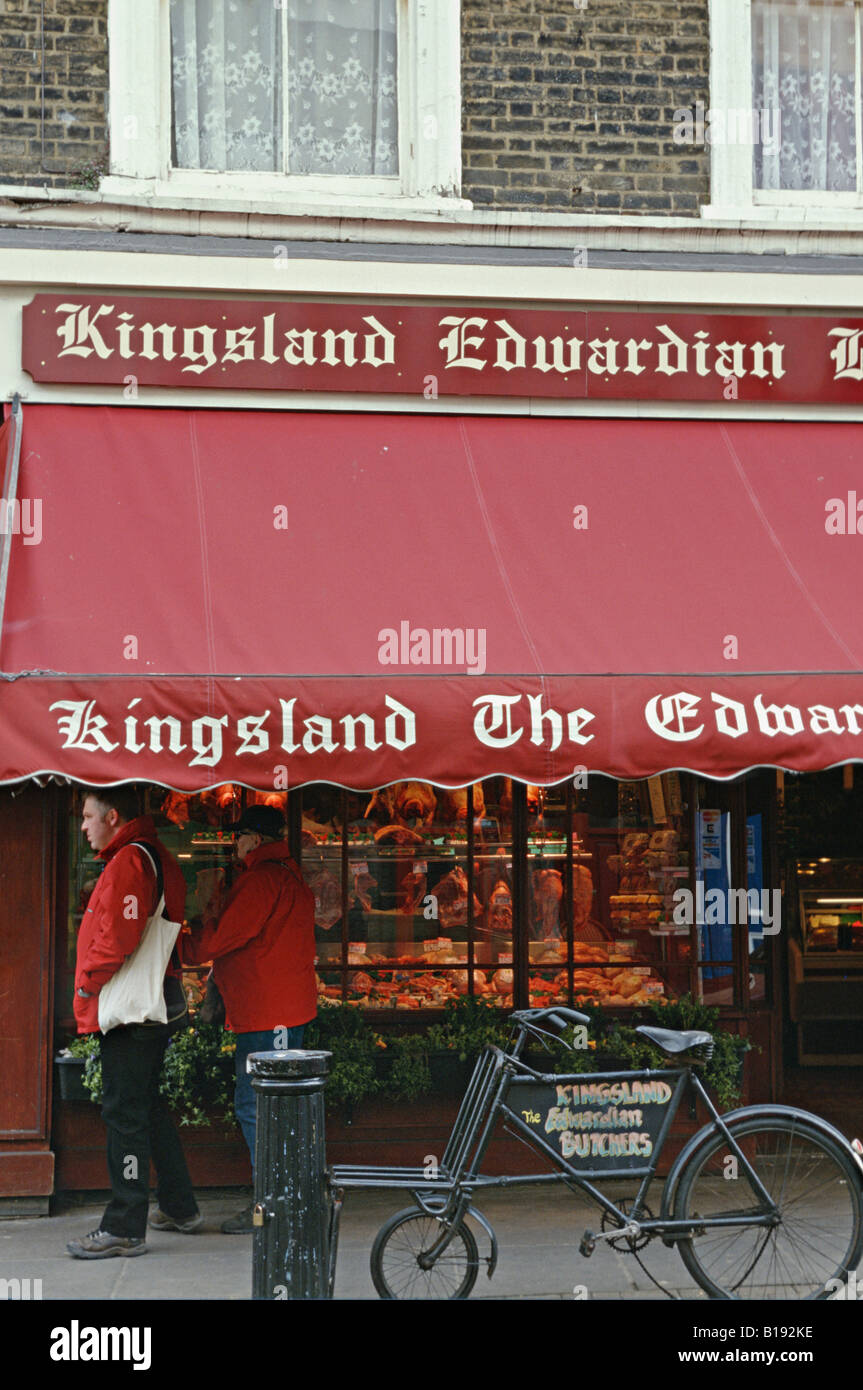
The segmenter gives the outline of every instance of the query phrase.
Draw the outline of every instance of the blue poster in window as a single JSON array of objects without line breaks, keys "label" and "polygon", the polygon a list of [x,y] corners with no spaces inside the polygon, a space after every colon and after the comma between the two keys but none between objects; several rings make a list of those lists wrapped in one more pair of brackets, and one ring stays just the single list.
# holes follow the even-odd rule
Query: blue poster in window
[{"label": "blue poster in window", "polygon": [[760,813],[747,817],[747,890],[756,890],[757,899],[753,899],[751,892],[749,898],[750,905],[757,900],[758,907],[750,906],[749,919],[749,948],[750,954],[763,944],[763,924],[761,920],[761,912],[763,881],[762,838],[762,817]]},{"label": "blue poster in window", "polygon": [[[728,921],[728,891],[730,884],[730,813],[713,810],[701,809],[696,820],[696,851],[697,923],[699,927],[700,947],[699,956],[701,960],[730,961],[732,957],[732,928]],[[703,971],[704,980],[730,975],[730,968],[706,966]]]}]

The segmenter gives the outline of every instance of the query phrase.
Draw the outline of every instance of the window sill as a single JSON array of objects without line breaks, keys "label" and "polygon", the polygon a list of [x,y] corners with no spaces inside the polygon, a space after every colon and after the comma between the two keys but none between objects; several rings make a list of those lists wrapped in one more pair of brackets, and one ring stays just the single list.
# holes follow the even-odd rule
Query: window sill
[{"label": "window sill", "polygon": [[863,229],[863,203],[857,206],[798,205],[788,204],[749,204],[734,206],[715,204],[702,205],[699,215],[703,221],[754,230],[763,229],[768,230],[805,228],[814,230],[822,228],[828,231]]},{"label": "window sill", "polygon": [[240,213],[256,212],[273,215],[310,216],[330,214],[358,218],[383,216],[410,219],[419,214],[445,215],[456,210],[469,210],[474,205],[467,199],[437,195],[410,195],[362,191],[352,194],[342,186],[333,192],[287,185],[279,189],[254,188],[232,189],[225,184],[205,190],[195,180],[145,180],[112,175],[102,179],[98,193],[99,201],[128,201],[154,209]]}]

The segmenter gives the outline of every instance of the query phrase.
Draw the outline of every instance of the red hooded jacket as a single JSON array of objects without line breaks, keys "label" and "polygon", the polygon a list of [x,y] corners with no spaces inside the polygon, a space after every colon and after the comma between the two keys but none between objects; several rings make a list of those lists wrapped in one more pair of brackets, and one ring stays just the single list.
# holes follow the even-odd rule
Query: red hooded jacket
[{"label": "red hooded jacket", "polygon": [[[74,1008],[79,1034],[98,1032],[98,993],[138,945],[149,917],[156,908],[156,881],[152,865],[143,850],[130,846],[133,841],[145,842],[161,860],[166,902],[165,913],[172,922],[183,922],[186,887],[181,867],[158,838],[152,818],[144,815],[122,825],[112,840],[97,856],[107,862],[94,888],[83,916],[77,943]],[[91,997],[82,999],[77,992],[82,987]]]},{"label": "red hooded jacket", "polygon": [[285,842],[263,843],[245,856],[243,871],[232,887],[217,920],[205,921],[203,927],[181,936],[181,955],[185,963],[198,964],[212,960],[214,978],[226,1005],[227,1026],[234,1032],[249,1032],[301,1025],[315,1018],[317,1007],[315,972],[314,894],[306,884]]}]

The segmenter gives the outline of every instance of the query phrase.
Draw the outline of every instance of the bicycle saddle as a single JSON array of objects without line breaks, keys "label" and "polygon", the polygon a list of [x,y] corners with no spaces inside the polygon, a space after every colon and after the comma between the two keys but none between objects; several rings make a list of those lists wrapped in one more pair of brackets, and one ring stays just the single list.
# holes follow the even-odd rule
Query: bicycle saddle
[{"label": "bicycle saddle", "polygon": [[641,1025],[636,1027],[635,1031],[655,1044],[668,1054],[677,1054],[699,1046],[713,1045],[714,1040],[712,1035],[703,1031],[676,1031],[653,1026]]}]

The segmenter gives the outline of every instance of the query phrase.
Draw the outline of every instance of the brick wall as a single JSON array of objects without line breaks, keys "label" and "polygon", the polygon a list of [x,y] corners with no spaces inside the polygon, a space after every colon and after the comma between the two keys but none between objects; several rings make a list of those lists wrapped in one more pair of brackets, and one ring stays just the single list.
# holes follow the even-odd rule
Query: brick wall
[{"label": "brick wall", "polygon": [[502,209],[566,210],[571,212],[697,215],[698,206],[709,199],[709,152],[673,144],[673,111],[702,100],[709,106],[708,0],[483,0],[462,0],[463,195],[476,203]]},{"label": "brick wall", "polygon": [[[82,185],[86,180],[88,166],[104,157],[107,142],[106,117],[108,78],[107,29],[107,0],[44,0],[44,35],[42,28],[43,0],[0,0],[0,183],[59,186]],[[43,40],[44,44],[44,124],[43,119]]]},{"label": "brick wall", "polygon": [[[672,143],[673,110],[708,98],[708,0],[462,0],[462,46],[464,196],[494,208],[697,215],[698,205],[708,199],[708,151]],[[0,0],[0,182],[86,186],[87,170],[105,156],[107,89],[107,0],[44,0],[45,125],[42,121],[42,0]]]}]

